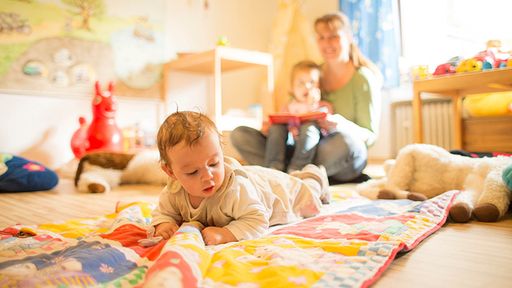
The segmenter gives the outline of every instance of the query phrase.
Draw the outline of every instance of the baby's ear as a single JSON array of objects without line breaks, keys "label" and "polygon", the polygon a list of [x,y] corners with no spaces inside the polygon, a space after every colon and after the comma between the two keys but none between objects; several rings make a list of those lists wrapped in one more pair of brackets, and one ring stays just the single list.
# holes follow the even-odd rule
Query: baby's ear
[{"label": "baby's ear", "polygon": [[163,163],[161,163],[161,168],[167,175],[173,179],[177,179],[176,178],[171,168],[169,168],[167,164]]}]

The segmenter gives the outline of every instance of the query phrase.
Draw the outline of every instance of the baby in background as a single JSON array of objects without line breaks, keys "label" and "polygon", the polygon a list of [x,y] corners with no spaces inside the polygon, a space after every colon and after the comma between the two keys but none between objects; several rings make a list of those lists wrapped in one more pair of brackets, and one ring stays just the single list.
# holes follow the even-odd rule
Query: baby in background
[{"label": "baby in background", "polygon": [[288,104],[281,111],[295,114],[299,114],[316,111],[321,111],[329,113],[332,113],[332,107],[330,103],[325,101],[321,101],[321,92],[319,87],[320,83],[320,67],[315,62],[307,60],[303,60],[294,65],[291,72],[291,84],[292,88],[291,95],[292,97]]},{"label": "baby in background", "polygon": [[[313,161],[318,143],[322,136],[322,131],[315,120],[311,120],[300,123],[286,124],[273,124],[268,128],[267,134],[267,138],[265,154],[265,166],[282,171],[286,171],[290,172],[301,169]],[[320,67],[315,63],[308,60],[304,60],[294,65],[291,72],[292,97],[289,103],[280,111],[295,114],[302,114],[310,112],[324,112],[332,114],[332,107],[330,103],[321,100],[321,93],[319,88],[320,80]],[[287,145],[292,143],[295,148],[293,154],[287,164],[286,157]]]},{"label": "baby in background", "polygon": [[318,215],[323,201],[328,203],[329,197],[327,176],[324,169],[311,164],[291,175],[275,170],[257,166],[243,166],[235,160],[224,156],[221,146],[221,136],[213,122],[201,113],[187,111],[172,113],[163,123],[158,131],[157,142],[161,160],[161,167],[168,176],[168,183],[160,195],[158,207],[154,211],[151,225],[155,227],[155,236],[161,236],[165,239],[172,237],[182,223],[197,221],[206,227],[201,232],[206,244],[211,245],[256,238],[264,234],[269,226],[288,223],[297,219]]}]

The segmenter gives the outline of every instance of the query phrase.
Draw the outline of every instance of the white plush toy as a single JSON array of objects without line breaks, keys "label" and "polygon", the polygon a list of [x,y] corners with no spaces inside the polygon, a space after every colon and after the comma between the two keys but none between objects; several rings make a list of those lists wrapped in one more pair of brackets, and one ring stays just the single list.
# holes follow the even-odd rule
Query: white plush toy
[{"label": "white plush toy", "polygon": [[167,182],[167,176],[160,167],[159,158],[159,154],[157,150],[146,150],[136,153],[120,153],[100,152],[90,153],[81,158],[75,176],[75,184],[80,192],[99,193],[109,192],[113,188],[121,184],[142,184],[165,185]]},{"label": "white plush toy", "polygon": [[505,156],[482,158],[474,158],[451,154],[441,147],[425,144],[411,144],[401,149],[396,159],[386,161],[385,165],[386,177],[380,179],[367,181],[358,185],[357,189],[360,194],[371,199],[400,199],[423,200],[431,198],[450,190],[461,190],[450,210],[450,215],[455,222],[468,222],[472,215],[479,221],[490,222],[498,221],[507,212],[511,198],[511,192],[507,187],[502,177],[503,170],[512,163],[512,157]]}]

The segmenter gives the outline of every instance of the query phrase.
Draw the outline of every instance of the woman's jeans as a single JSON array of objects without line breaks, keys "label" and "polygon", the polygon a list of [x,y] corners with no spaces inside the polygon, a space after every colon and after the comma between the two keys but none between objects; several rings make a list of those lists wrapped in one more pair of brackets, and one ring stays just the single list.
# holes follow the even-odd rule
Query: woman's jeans
[{"label": "woman's jeans", "polygon": [[[311,163],[318,165],[323,165],[326,169],[329,176],[334,179],[340,181],[348,181],[358,177],[366,166],[367,162],[367,147],[363,141],[354,137],[347,131],[337,131],[321,137],[316,148],[316,152]],[[241,126],[232,131],[230,139],[233,145],[246,162],[252,165],[256,165],[268,167],[272,163],[266,163],[266,153],[267,137],[258,130],[250,127]],[[296,146],[287,144],[285,147],[285,167],[290,163]],[[280,148],[275,147],[278,153],[283,146]]]},{"label": "woman's jeans", "polygon": [[[313,122],[306,122],[298,127],[298,134],[296,138],[290,133],[287,124],[274,124],[270,126],[266,141],[264,165],[266,167],[273,168],[278,170],[292,172],[290,171],[300,170],[305,166],[313,162],[321,135],[321,129]],[[293,147],[293,151],[292,155],[287,157],[287,146]]]}]

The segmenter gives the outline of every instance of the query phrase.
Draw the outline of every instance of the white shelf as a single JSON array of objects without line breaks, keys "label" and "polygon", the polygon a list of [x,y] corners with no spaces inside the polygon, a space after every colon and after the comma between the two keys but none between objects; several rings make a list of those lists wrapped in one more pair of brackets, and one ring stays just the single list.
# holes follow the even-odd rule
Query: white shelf
[{"label": "white shelf", "polygon": [[222,110],[222,74],[228,72],[253,67],[265,67],[267,74],[267,90],[262,97],[261,102],[263,110],[263,115],[267,115],[275,110],[275,105],[273,97],[274,82],[273,67],[273,58],[271,54],[262,52],[228,47],[219,46],[212,50],[198,53],[193,53],[180,57],[165,64],[164,71],[164,82],[162,94],[167,104],[168,100],[173,96],[168,94],[169,88],[169,73],[172,71],[178,71],[203,74],[211,74],[214,79],[214,98],[212,110],[213,121],[223,129]]}]

